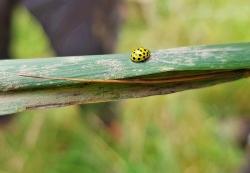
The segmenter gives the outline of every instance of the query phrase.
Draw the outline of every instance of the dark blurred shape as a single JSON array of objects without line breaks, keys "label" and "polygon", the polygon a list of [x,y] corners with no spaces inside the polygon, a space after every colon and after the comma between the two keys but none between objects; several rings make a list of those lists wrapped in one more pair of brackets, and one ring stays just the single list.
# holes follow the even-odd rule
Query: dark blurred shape
[{"label": "dark blurred shape", "polygon": [[[116,43],[120,24],[121,26],[121,16],[122,0],[107,0],[109,1],[101,0],[19,0],[19,3],[25,6],[37,19],[40,22],[49,38],[52,46],[58,56],[73,56],[91,54],[101,54],[110,53],[114,50]],[[9,58],[10,29],[11,15],[14,7],[17,3],[17,0],[0,0],[0,52],[0,58]],[[106,103],[101,103],[90,106],[96,111],[97,114],[107,118],[102,118],[104,122],[108,125],[107,121],[113,121],[110,119],[114,119],[115,115],[114,111],[110,111],[114,104]],[[84,105],[83,109],[87,108],[89,105]]]},{"label": "dark blurred shape", "polygon": [[[118,143],[122,136],[122,130],[120,124],[119,118],[117,114],[118,114],[118,110],[119,106],[116,104],[119,102],[106,102],[108,103],[104,103],[90,104],[82,105],[80,110],[82,115],[84,116],[81,117],[85,120],[83,121],[88,121],[84,115],[89,115],[92,116],[93,114],[97,116],[98,116],[99,120],[101,120],[103,126],[104,124],[105,128],[111,137]],[[96,124],[94,125],[91,126],[95,128]],[[94,123],[89,123],[90,125]]]},{"label": "dark blurred shape", "polygon": [[250,118],[249,116],[245,116],[240,118],[239,129],[239,133],[237,137],[237,141],[239,142],[240,146],[243,150],[246,150],[246,161],[244,166],[243,167],[242,173],[250,173]]},{"label": "dark blurred shape", "polygon": [[8,115],[0,116],[0,130],[5,128],[11,121],[12,119],[15,115],[16,114],[12,114]]},{"label": "dark blurred shape", "polygon": [[241,168],[243,168],[241,172],[242,173],[250,173],[250,134],[249,132],[247,139],[248,139],[248,143],[246,147],[246,152],[245,152],[246,154],[245,159],[246,157],[245,162],[245,163],[243,167]]},{"label": "dark blurred shape", "polygon": [[244,117],[240,117],[239,120],[239,133],[237,135],[237,140],[241,148],[246,149],[250,148],[250,140],[249,142],[250,138],[250,117],[246,117],[248,116]]},{"label": "dark blurred shape", "polygon": [[10,40],[11,24],[11,19],[13,12],[13,10],[17,2],[17,0],[0,0],[0,59],[6,59],[10,58],[9,49]]},{"label": "dark blurred shape", "polygon": [[106,1],[100,0],[71,0],[67,1],[57,0],[24,0],[23,3],[40,22],[51,41],[52,45],[59,56],[66,56],[109,53],[113,51],[116,44],[117,36],[121,20],[120,10],[121,4],[121,0],[110,0]]}]

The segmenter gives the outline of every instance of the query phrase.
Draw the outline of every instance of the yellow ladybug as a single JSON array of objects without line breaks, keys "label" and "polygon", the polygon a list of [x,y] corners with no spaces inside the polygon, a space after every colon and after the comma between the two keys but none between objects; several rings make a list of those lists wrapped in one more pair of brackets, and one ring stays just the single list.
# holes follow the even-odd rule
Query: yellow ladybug
[{"label": "yellow ladybug", "polygon": [[133,49],[131,55],[130,59],[132,60],[130,61],[137,62],[142,62],[146,60],[150,57],[150,51],[147,49],[140,47],[142,48]]}]

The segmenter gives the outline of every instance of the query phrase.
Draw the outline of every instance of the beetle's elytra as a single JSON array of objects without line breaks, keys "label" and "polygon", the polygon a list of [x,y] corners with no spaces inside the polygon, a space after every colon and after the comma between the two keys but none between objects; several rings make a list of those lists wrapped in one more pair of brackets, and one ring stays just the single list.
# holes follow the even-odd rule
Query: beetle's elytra
[{"label": "beetle's elytra", "polygon": [[150,51],[147,49],[140,47],[142,48],[133,49],[131,55],[130,59],[132,60],[130,61],[137,62],[143,62],[147,60],[150,56]]}]

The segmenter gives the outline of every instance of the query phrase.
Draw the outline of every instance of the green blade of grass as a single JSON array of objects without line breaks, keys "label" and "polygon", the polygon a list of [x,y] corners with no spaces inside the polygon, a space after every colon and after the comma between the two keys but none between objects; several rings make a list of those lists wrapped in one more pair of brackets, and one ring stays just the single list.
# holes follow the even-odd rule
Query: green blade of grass
[{"label": "green blade of grass", "polygon": [[[28,60],[5,60],[0,62],[0,114],[14,113],[33,108],[42,108],[98,102],[102,102],[123,99],[173,93],[184,90],[203,87],[234,80],[249,76],[250,62],[250,43],[240,43],[238,44],[232,44],[188,47],[154,51],[150,59],[143,63],[134,63],[130,61],[129,54],[118,54],[72,57],[48,58]],[[96,80],[100,81],[115,80],[124,80],[133,82],[122,83],[114,82],[110,83],[100,82],[79,82],[67,80],[57,80],[52,78],[77,78],[87,80]],[[161,82],[138,84],[132,80],[156,80]],[[23,76],[19,74],[25,74],[33,76],[49,77],[52,79],[46,79]]]}]

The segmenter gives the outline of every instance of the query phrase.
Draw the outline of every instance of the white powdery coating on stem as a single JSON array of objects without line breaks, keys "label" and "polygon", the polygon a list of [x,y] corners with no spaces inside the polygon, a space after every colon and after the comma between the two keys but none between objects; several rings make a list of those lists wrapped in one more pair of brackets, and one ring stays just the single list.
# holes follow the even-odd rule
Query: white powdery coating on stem
[{"label": "white powdery coating on stem", "polygon": [[123,69],[122,63],[120,61],[116,60],[112,60],[108,59],[107,60],[103,59],[105,60],[99,60],[96,62],[99,66],[100,65],[107,67],[106,69],[108,70],[107,74],[105,74],[105,78],[114,77],[118,77],[117,74],[120,73],[118,74],[122,73]]},{"label": "white powdery coating on stem", "polygon": [[68,63],[72,63],[75,64],[84,60],[90,59],[90,56],[71,56],[69,57],[61,58],[62,62]]}]

